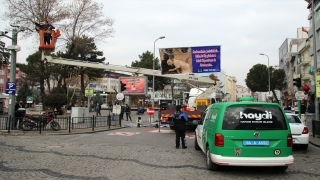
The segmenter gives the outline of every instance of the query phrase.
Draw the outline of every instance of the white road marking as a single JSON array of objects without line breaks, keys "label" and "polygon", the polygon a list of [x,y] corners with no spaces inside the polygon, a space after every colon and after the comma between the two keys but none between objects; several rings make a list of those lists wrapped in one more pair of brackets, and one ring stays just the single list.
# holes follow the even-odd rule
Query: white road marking
[{"label": "white road marking", "polygon": [[127,136],[131,136],[136,135],[141,133],[139,132],[113,132],[115,133],[110,133],[107,135],[112,135]]}]

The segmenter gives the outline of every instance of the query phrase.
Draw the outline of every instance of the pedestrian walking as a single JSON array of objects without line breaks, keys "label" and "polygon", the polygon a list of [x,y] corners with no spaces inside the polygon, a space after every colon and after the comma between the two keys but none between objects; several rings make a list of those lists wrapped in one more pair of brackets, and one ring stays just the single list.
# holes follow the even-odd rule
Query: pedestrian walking
[{"label": "pedestrian walking", "polygon": [[[25,107],[23,103],[24,102],[20,100],[19,103],[16,103],[15,108],[15,119],[13,121],[13,129],[19,129],[18,123],[19,125],[22,121],[24,114],[25,116],[25,111],[24,109],[24,113],[20,112],[19,111],[20,108],[24,108]],[[19,120],[19,124],[18,122]]]},{"label": "pedestrian walking", "polygon": [[[113,109],[114,105],[111,104],[112,117],[112,121],[115,121],[115,110]],[[116,103],[115,105],[117,105]]]},{"label": "pedestrian walking", "polygon": [[131,122],[132,120],[130,114],[131,112],[131,108],[127,105],[129,104],[126,104],[125,108],[126,118],[127,122],[128,120],[128,116],[130,119]]},{"label": "pedestrian walking", "polygon": [[97,116],[100,115],[101,117],[101,111],[100,113],[101,109],[101,105],[98,103],[97,102],[96,108],[96,112]]},{"label": "pedestrian walking", "polygon": [[306,105],[305,107],[304,103],[302,103],[300,109],[301,107],[301,114],[305,114],[306,110]]},{"label": "pedestrian walking", "polygon": [[124,115],[126,107],[123,105],[121,105],[120,118],[120,120],[124,120]]},{"label": "pedestrian walking", "polygon": [[173,115],[172,113],[172,121],[174,122],[174,126],[176,134],[176,148],[179,149],[180,147],[180,140],[181,138],[182,148],[182,149],[186,149],[187,148],[185,140],[186,127],[186,123],[188,120],[188,119],[185,113],[184,114],[181,110],[182,107],[179,105],[177,105],[176,107],[176,111]]},{"label": "pedestrian walking", "polygon": [[311,102],[309,102],[309,106],[307,108],[307,112],[310,113],[315,113],[315,105]]}]

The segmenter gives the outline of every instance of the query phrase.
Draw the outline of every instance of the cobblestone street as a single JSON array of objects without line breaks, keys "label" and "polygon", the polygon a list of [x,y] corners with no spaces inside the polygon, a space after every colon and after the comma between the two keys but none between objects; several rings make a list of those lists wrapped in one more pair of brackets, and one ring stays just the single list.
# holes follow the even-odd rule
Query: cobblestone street
[{"label": "cobblestone street", "polygon": [[303,151],[298,148],[294,148],[293,154],[295,158],[295,163],[284,173],[275,173],[272,168],[238,167],[224,167],[219,171],[210,171],[206,170],[204,153],[194,150],[194,138],[190,132],[187,137],[188,149],[175,149],[174,144],[174,133],[166,128],[162,128],[160,133],[153,128],[146,127],[142,128],[127,128],[91,134],[44,136],[0,136],[0,179],[298,179],[320,179],[319,165],[320,163],[320,149],[311,145],[307,151]]}]

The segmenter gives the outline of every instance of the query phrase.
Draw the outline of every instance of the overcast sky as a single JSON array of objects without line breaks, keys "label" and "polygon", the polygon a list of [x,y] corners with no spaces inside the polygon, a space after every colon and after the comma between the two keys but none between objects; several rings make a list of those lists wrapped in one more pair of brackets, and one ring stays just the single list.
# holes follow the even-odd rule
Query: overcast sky
[{"label": "overcast sky", "polygon": [[[279,61],[278,50],[286,38],[297,38],[297,28],[305,27],[309,27],[307,3],[303,0],[209,0],[205,1],[195,0],[163,0],[159,1],[153,0],[130,1],[118,0],[95,0],[98,2],[103,3],[105,16],[115,19],[114,27],[115,33],[113,38],[106,39],[106,42],[98,43],[98,49],[103,51],[107,62],[116,65],[131,65],[132,61],[140,59],[137,57],[148,50],[153,53],[154,45],[154,41],[161,36],[165,36],[165,39],[158,40],[155,45],[156,51],[156,56],[159,56],[158,48],[173,47],[185,47],[200,46],[221,45],[221,68],[226,74],[237,78],[237,84],[246,86],[244,81],[249,70],[254,65],[258,63],[268,65],[268,58],[258,54],[263,53],[269,56],[269,60],[270,66],[277,65]],[[17,41],[22,50],[18,54],[17,62],[24,63],[27,56],[33,53],[37,50],[37,45],[34,47],[30,46],[32,38]],[[0,31],[5,29],[10,22],[0,20]],[[0,39],[8,44],[11,43],[9,39],[5,38]],[[0,13],[3,14],[3,8],[1,8]]]}]

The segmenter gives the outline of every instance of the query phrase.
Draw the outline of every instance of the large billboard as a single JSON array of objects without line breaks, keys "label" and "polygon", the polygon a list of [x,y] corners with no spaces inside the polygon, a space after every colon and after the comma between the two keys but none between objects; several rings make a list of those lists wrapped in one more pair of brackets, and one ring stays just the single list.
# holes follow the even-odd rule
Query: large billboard
[{"label": "large billboard", "polygon": [[220,72],[221,68],[220,66],[221,54],[221,46],[200,46],[198,47],[189,47],[167,48],[163,48],[159,49],[161,64],[161,70],[162,74],[180,74],[201,73],[207,73]]},{"label": "large billboard", "polygon": [[[143,95],[147,94],[147,86],[148,80],[147,82],[147,77],[143,76],[141,77],[119,77],[120,82],[119,85],[119,92],[121,92],[125,95]],[[121,91],[121,84],[125,84],[125,90],[123,91]]]}]

